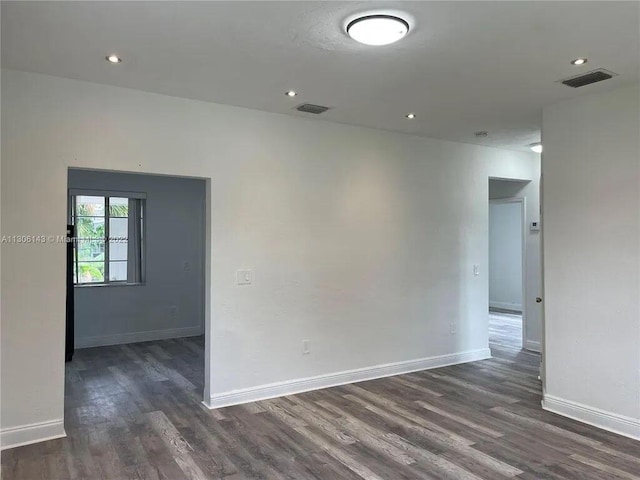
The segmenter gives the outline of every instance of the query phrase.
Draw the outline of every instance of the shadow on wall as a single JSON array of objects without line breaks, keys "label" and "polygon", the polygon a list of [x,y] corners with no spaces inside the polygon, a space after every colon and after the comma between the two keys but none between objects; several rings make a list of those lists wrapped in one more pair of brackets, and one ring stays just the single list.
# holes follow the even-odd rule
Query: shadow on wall
[{"label": "shadow on wall", "polygon": [[524,193],[523,190],[532,182],[528,181],[506,180],[489,178],[489,200],[517,197],[524,197]]}]

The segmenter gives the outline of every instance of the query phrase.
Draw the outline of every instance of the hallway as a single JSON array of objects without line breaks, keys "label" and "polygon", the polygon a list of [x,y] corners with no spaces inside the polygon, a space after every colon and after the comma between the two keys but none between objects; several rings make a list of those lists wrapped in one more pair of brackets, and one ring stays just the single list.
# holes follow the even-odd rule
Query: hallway
[{"label": "hallway", "polygon": [[522,329],[522,315],[510,313],[489,310],[489,331],[490,347],[499,346],[503,348],[522,349],[522,338],[523,334]]}]

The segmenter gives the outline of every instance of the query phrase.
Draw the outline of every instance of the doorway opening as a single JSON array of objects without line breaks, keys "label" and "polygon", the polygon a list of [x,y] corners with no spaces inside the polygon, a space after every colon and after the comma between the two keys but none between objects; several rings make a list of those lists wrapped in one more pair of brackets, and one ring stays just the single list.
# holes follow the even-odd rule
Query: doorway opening
[{"label": "doorway opening", "polygon": [[491,346],[519,350],[523,349],[526,344],[526,312],[525,289],[526,267],[526,210],[525,199],[520,193],[528,182],[506,180],[489,179],[489,332]]},{"label": "doorway opening", "polygon": [[75,239],[67,260],[67,360],[65,372],[65,430],[80,435],[102,432],[106,436],[114,428],[123,430],[156,424],[154,413],[180,409],[180,405],[193,402],[200,404],[206,392],[205,338],[210,260],[207,229],[209,186],[206,179],[79,169],[68,169],[68,223]]}]

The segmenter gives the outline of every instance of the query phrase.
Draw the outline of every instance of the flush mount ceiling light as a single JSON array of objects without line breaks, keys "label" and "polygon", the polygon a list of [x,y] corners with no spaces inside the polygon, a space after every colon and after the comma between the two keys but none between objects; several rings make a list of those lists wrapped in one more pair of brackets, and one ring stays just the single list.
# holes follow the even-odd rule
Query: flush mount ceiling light
[{"label": "flush mount ceiling light", "polygon": [[416,114],[412,113],[408,113],[406,116],[407,119],[414,119],[416,118]]},{"label": "flush mount ceiling light", "polygon": [[529,145],[529,147],[533,152],[538,153],[542,153],[543,149],[543,147],[541,143],[540,142],[536,142]]},{"label": "flush mount ceiling light", "polygon": [[570,63],[577,66],[582,65],[588,62],[587,58],[579,58],[572,60]]},{"label": "flush mount ceiling light", "polygon": [[288,90],[290,91],[285,92],[285,95],[289,97],[293,97],[297,96],[297,92],[292,90]]},{"label": "flush mount ceiling light", "polygon": [[363,44],[376,46],[387,45],[396,42],[406,36],[409,30],[409,24],[403,19],[398,16],[377,14],[375,15],[368,15],[357,18],[348,23],[346,30],[348,35],[355,40]]},{"label": "flush mount ceiling light", "polygon": [[121,63],[122,61],[122,59],[117,55],[113,54],[106,56],[106,60],[111,63],[116,64]]}]

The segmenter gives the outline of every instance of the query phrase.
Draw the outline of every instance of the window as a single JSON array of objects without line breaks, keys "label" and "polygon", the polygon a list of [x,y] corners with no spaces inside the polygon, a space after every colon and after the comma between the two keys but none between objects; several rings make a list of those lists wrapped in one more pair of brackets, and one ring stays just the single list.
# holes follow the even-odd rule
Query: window
[{"label": "window", "polygon": [[116,195],[98,195],[82,192],[85,194],[72,194],[70,199],[71,211],[71,221],[75,225],[76,235],[74,262],[74,281],[75,285],[130,284],[141,283],[143,279],[143,263],[144,199],[133,197],[120,193]]}]

